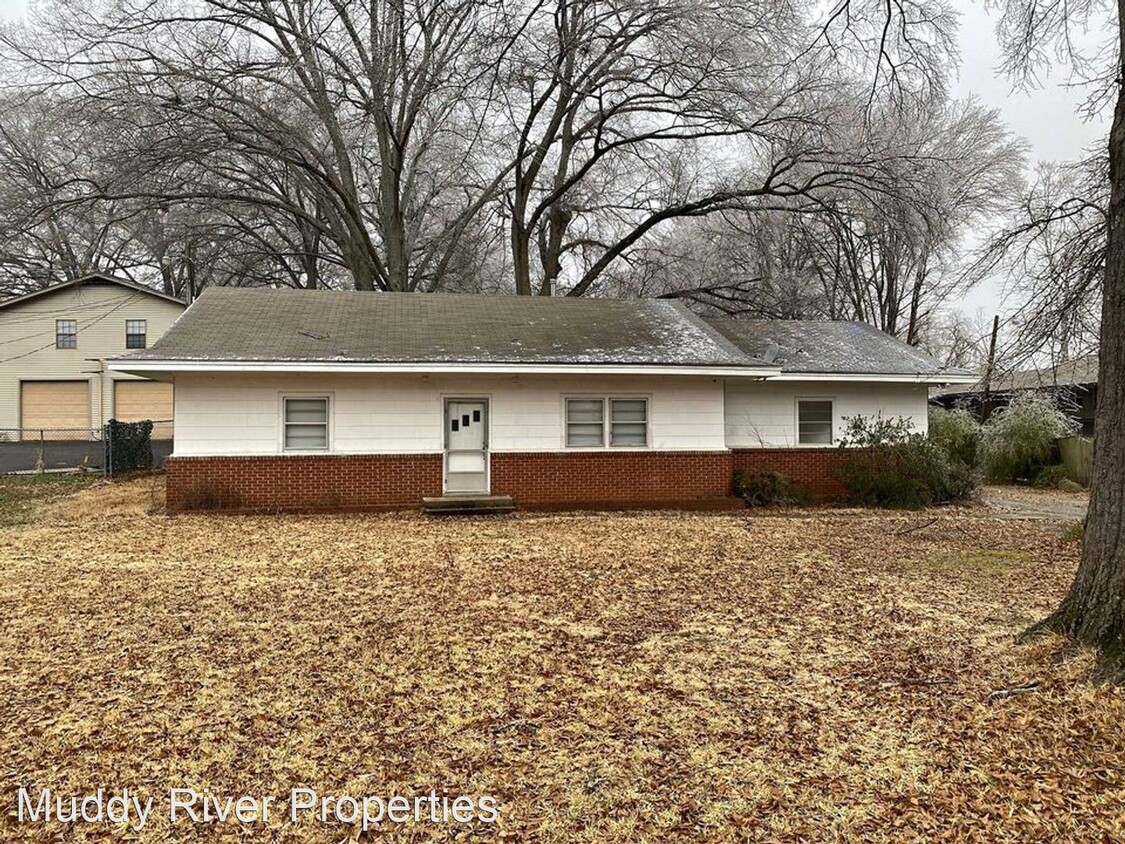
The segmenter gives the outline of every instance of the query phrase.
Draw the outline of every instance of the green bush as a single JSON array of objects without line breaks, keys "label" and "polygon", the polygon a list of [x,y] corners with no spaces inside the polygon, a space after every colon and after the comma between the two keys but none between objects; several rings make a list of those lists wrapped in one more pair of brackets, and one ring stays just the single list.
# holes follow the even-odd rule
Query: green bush
[{"label": "green bush", "polygon": [[978,482],[970,466],[950,459],[935,442],[916,432],[908,419],[857,416],[845,419],[847,426],[841,444],[844,453],[834,471],[845,487],[848,501],[856,505],[912,509],[967,499],[974,493]]},{"label": "green bush", "polygon": [[754,507],[803,505],[811,502],[811,495],[805,487],[783,473],[772,471],[735,470],[732,485],[733,494],[745,500],[747,506]]},{"label": "green bush", "polygon": [[1025,392],[1016,396],[1008,407],[996,411],[983,427],[980,448],[981,462],[987,476],[994,480],[1006,482],[1021,480],[1033,480],[1043,468],[1052,462],[1056,440],[1071,433],[1074,427],[1071,421],[1057,406],[1051,395],[1045,393]]},{"label": "green bush", "polygon": [[977,464],[978,449],[981,437],[981,425],[971,413],[963,408],[947,409],[936,407],[929,409],[929,438],[946,456],[949,460],[974,468]]},{"label": "green bush", "polygon": [[106,474],[112,477],[136,471],[151,469],[153,464],[151,441],[153,426],[152,421],[132,422],[121,422],[111,418],[104,428],[106,451]]},{"label": "green bush", "polygon": [[1059,465],[1044,466],[1036,475],[1033,481],[1033,486],[1044,488],[1058,488],[1063,481],[1068,479],[1065,466]]}]

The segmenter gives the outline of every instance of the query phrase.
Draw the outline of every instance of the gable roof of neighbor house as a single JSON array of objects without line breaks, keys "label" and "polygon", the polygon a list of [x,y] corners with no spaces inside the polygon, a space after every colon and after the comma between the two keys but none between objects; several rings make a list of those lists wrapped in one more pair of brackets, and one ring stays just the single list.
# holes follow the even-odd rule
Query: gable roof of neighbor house
[{"label": "gable roof of neighbor house", "polygon": [[[999,393],[1060,387],[1071,387],[1097,384],[1098,378],[1099,360],[1097,355],[1089,355],[1062,362],[1047,367],[994,373],[990,387],[991,393]],[[944,388],[933,391],[935,396],[969,394],[983,391],[983,376],[978,374],[977,380],[969,385]]]},{"label": "gable roof of neighbor house", "polygon": [[104,273],[93,273],[77,279],[53,285],[37,290],[0,301],[0,310],[21,303],[46,295],[58,293],[64,290],[87,286],[115,285],[146,294],[186,307],[186,303],[180,299],[149,287],[127,279]]},{"label": "gable roof of neighbor house", "polygon": [[130,361],[265,362],[359,364],[626,365],[643,366],[760,368],[768,372],[777,369],[746,354],[678,302],[659,300],[578,299],[468,294],[424,294],[258,288],[210,288],[152,347],[128,356]]},{"label": "gable roof of neighbor house", "polygon": [[838,321],[729,319],[709,319],[710,324],[747,353],[777,364],[787,376],[818,375],[909,376],[928,379],[948,378],[962,382],[974,376],[969,371],[944,367],[937,359],[866,323]]}]

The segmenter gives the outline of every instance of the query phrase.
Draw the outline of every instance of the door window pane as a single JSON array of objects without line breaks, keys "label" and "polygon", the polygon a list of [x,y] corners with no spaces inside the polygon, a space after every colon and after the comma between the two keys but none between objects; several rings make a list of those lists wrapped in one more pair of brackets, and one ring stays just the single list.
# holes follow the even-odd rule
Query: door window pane
[{"label": "door window pane", "polygon": [[819,444],[830,445],[832,441],[832,429],[833,403],[829,401],[798,401],[798,443],[803,444]]},{"label": "door window pane", "polygon": [[284,450],[325,450],[328,446],[328,398],[292,398],[284,400],[285,415],[284,424]]}]

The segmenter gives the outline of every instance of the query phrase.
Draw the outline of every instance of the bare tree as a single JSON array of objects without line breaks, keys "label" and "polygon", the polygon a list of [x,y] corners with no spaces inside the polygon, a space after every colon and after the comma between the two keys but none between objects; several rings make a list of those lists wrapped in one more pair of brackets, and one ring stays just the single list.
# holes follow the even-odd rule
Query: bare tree
[{"label": "bare tree", "polygon": [[[1125,0],[1112,4],[1090,0],[1064,4],[1027,0],[1006,0],[999,5],[1003,13],[1000,31],[1005,46],[1009,69],[1020,78],[1029,78],[1046,62],[1059,59],[1071,60],[1074,71],[1094,83],[1091,103],[1115,102],[1107,152],[1109,195],[1105,225],[1106,243],[1101,301],[1101,319],[1095,453],[1089,510],[1080,565],[1069,591],[1057,610],[1029,632],[1056,631],[1079,643],[1096,647],[1101,654],[1105,677],[1116,680],[1125,679],[1125,541],[1125,488],[1120,481],[1125,471],[1125,317],[1125,89],[1121,88],[1125,70],[1122,60],[1122,43],[1125,38]],[[1108,49],[1091,57],[1077,52],[1078,33],[1116,12],[1116,39]]]},{"label": "bare tree", "polygon": [[399,3],[343,3],[327,0],[269,3],[235,0],[145,2],[130,0],[89,12],[84,5],[61,1],[42,12],[58,39],[52,49],[10,35],[3,40],[26,64],[44,69],[47,81],[126,112],[139,99],[164,115],[159,132],[137,136],[136,157],[189,163],[205,176],[192,191],[166,198],[182,201],[202,199],[261,206],[299,221],[306,240],[329,240],[361,289],[411,290],[436,287],[473,217],[494,197],[499,178],[479,151],[490,120],[476,105],[481,68],[489,66],[487,33],[495,8],[475,0],[411,0]]},{"label": "bare tree", "polygon": [[[144,176],[98,185],[101,202],[165,208],[168,220],[197,214],[229,226],[226,232],[279,257],[256,267],[264,282],[315,285],[343,268],[358,289],[411,290],[494,288],[500,271],[509,273],[518,292],[585,294],[671,222],[728,211],[787,207],[795,198],[852,190],[880,194],[893,189],[896,153],[874,152],[858,126],[875,103],[917,103],[941,89],[949,62],[951,17],[942,4],[865,0],[813,12],[788,0],[639,2],[635,0],[411,0],[347,3],[336,0],[98,0],[54,0],[39,7],[37,28],[0,33],[0,42],[30,84],[64,102],[93,104],[117,129],[111,155],[139,166]],[[185,272],[208,239],[181,225],[172,277]],[[165,224],[158,218],[134,229],[147,237],[167,284]],[[877,78],[869,90],[856,91],[856,73],[871,69]],[[508,242],[507,257],[492,255],[500,229]]]},{"label": "bare tree", "polygon": [[[530,51],[513,51],[507,77],[512,121],[519,129],[508,213],[516,291],[583,295],[600,282],[614,264],[645,244],[670,222],[734,210],[780,207],[797,197],[855,188],[881,192],[887,188],[887,151],[874,153],[840,134],[838,126],[861,121],[874,101],[917,104],[943,90],[943,73],[948,64],[950,15],[941,4],[855,4],[816,18],[789,3],[636,2],[632,0],[560,0],[534,7],[523,25],[537,36]],[[884,72],[868,92],[854,83],[875,48],[873,68]]]},{"label": "bare tree", "polygon": [[1064,360],[1088,354],[1097,349],[1103,279],[1105,274],[1106,227],[1109,196],[1109,174],[1105,155],[1098,153],[1076,163],[1040,165],[1034,183],[1024,195],[1010,224],[988,241],[981,255],[979,272],[1005,272],[1009,279],[1009,289],[1021,303],[1011,320],[1014,329],[1009,351],[1015,359],[1025,360],[1050,347],[1053,359]]},{"label": "bare tree", "polygon": [[864,320],[911,343],[921,342],[933,317],[949,299],[978,277],[958,261],[965,231],[1013,201],[1021,181],[1022,143],[1012,138],[995,113],[971,103],[947,103],[937,93],[924,110],[917,101],[908,107],[888,103],[879,122],[860,112],[856,116],[872,128],[856,127],[852,135],[857,153],[861,142],[867,144],[866,157],[883,162],[878,190],[817,190],[778,210],[725,213],[705,225],[684,225],[651,247],[654,256],[642,262],[632,257],[633,289],[680,296],[731,313],[777,317],[813,317]]}]

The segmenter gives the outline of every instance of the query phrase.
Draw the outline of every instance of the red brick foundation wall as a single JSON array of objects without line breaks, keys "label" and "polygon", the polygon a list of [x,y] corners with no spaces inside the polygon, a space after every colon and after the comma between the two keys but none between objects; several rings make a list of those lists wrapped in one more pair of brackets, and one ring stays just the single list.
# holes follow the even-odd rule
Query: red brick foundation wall
[{"label": "red brick foundation wall", "polygon": [[259,509],[316,510],[402,508],[418,506],[423,496],[440,495],[442,490],[442,455],[279,455],[232,457],[170,457],[165,462],[167,507],[174,510]]},{"label": "red brick foundation wall", "polygon": [[757,449],[737,449],[732,451],[732,470],[741,469],[749,471],[775,471],[786,475],[805,486],[815,499],[830,500],[842,497],[845,491],[841,482],[833,476],[832,471],[841,458],[841,451],[836,448],[761,448]]},{"label": "red brick foundation wall", "polygon": [[730,495],[731,457],[730,452],[625,452],[601,451],[597,452],[495,453],[491,459],[491,485],[494,493],[510,495],[517,505],[548,506],[594,504],[633,504],[690,503],[703,500],[724,499]]},{"label": "red brick foundation wall", "polygon": [[[840,456],[836,449],[781,449],[765,448],[715,452],[612,452],[495,453],[491,457],[491,485],[493,494],[510,495],[518,506],[543,507],[679,505],[721,501],[729,498],[732,473],[735,469],[779,471],[804,484],[817,499],[837,498],[844,490],[830,472]],[[170,510],[321,510],[417,508],[423,497],[442,494],[442,454],[426,455],[276,455],[225,457],[171,457],[166,460],[167,504]]]}]

